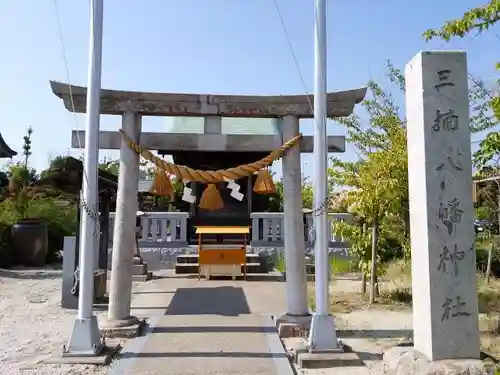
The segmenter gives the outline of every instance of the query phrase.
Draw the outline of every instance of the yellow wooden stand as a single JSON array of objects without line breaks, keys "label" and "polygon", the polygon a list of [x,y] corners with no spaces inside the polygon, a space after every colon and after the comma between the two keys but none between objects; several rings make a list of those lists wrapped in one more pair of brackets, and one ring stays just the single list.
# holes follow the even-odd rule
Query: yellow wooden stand
[{"label": "yellow wooden stand", "polygon": [[[250,227],[231,227],[227,226],[215,227],[200,227],[195,230],[198,237],[198,255],[199,273],[198,278],[200,279],[202,275],[208,280],[212,276],[230,276],[235,280],[237,276],[243,276],[246,280],[246,249],[247,237],[250,231]],[[203,240],[203,235],[214,235],[223,237],[229,235],[242,235],[241,244],[206,244]],[[243,264],[243,273],[241,270]]]}]

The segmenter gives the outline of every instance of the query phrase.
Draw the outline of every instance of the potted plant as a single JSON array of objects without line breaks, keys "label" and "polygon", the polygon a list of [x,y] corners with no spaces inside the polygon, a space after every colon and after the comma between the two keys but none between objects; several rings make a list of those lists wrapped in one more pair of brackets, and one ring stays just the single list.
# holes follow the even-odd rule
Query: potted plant
[{"label": "potted plant", "polygon": [[48,246],[48,232],[46,223],[37,216],[32,216],[33,212],[32,208],[38,203],[39,198],[34,189],[29,186],[35,175],[35,171],[28,167],[28,162],[31,155],[31,136],[33,132],[30,126],[24,140],[23,151],[24,161],[9,165],[9,184],[7,197],[3,204],[10,204],[15,217],[14,224],[11,229],[12,237],[13,257],[14,263],[30,266],[40,266],[44,265]]}]

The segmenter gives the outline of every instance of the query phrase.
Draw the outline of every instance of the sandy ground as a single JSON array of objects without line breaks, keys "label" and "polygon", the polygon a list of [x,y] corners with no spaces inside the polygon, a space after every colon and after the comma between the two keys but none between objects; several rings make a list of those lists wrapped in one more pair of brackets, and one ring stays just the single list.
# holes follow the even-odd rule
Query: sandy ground
[{"label": "sandy ground", "polygon": [[[410,309],[394,308],[389,312],[385,306],[376,306],[368,309],[368,306],[354,303],[352,302],[360,297],[354,297],[354,293],[358,292],[360,288],[359,280],[348,278],[338,278],[330,284],[330,291],[334,305],[334,316],[339,338],[342,342],[352,348],[363,362],[363,366],[338,367],[326,369],[306,369],[296,368],[298,375],[338,375],[342,374],[357,375],[380,375],[384,374],[382,359],[383,352],[387,349],[408,340],[412,329],[412,313]],[[305,339],[299,338],[284,339],[285,347],[290,348],[301,346],[300,342],[304,343]]]},{"label": "sandy ground", "polygon": [[[367,312],[359,311],[343,314],[335,314],[335,320],[338,331],[339,339],[345,344],[352,348],[363,362],[362,366],[337,367],[325,369],[306,369],[296,368],[298,374],[303,375],[338,375],[342,374],[357,375],[380,375],[384,374],[384,368],[382,360],[382,355],[385,350],[402,342],[407,340],[408,336],[408,331],[412,325],[412,316],[411,312],[405,311],[382,311],[372,310]],[[298,342],[306,340],[299,338],[283,339],[287,348],[297,347]]]},{"label": "sandy ground", "polygon": [[[63,374],[70,375],[88,374],[93,375],[106,375],[110,368],[82,365],[47,365],[41,363],[45,358],[58,353],[69,338],[76,311],[62,309],[59,305],[61,296],[61,279],[55,271],[35,278],[28,276],[34,273],[14,272],[17,277],[20,273],[24,278],[14,277],[10,274],[0,271],[0,375],[48,374],[53,375]],[[406,310],[398,311],[370,310],[335,314],[337,325],[345,333],[339,332],[340,338],[360,354],[366,365],[363,369],[349,368],[351,374],[365,373],[368,368],[370,374],[378,374],[381,367],[380,359],[384,349],[402,341],[405,335],[404,331],[394,337],[394,331],[411,329],[411,312]],[[360,286],[358,282],[351,280],[336,280],[330,288],[350,294]],[[332,375],[345,372],[346,368],[323,370],[297,370],[302,375]],[[143,283],[134,283],[134,291],[149,287]],[[103,315],[105,313],[97,311],[96,315]],[[355,334],[350,330],[356,330]]]},{"label": "sandy ground", "polygon": [[61,351],[62,345],[66,343],[70,335],[76,312],[72,310],[65,310],[60,307],[61,289],[61,277],[48,275],[44,278],[17,278],[0,271],[0,375],[24,375],[31,374],[42,375],[46,374],[55,375],[61,374],[72,375],[86,374],[93,375],[102,375],[107,374],[107,368],[78,365],[46,365],[41,363],[44,359]]}]

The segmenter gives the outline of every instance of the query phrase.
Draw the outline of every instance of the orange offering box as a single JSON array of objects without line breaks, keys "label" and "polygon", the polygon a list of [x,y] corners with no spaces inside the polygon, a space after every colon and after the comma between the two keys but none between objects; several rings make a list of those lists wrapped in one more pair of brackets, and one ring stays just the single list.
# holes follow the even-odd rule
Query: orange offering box
[{"label": "orange offering box", "polygon": [[[198,237],[198,251],[199,277],[204,276],[208,280],[212,276],[230,276],[234,279],[239,276],[246,276],[246,248],[247,238],[250,232],[250,227],[233,227],[225,226],[203,227],[199,226],[196,230]],[[222,243],[209,244],[204,241],[208,235],[222,238]],[[232,244],[225,244],[224,237],[232,237]],[[234,244],[234,237],[240,237],[241,240],[238,238]]]}]

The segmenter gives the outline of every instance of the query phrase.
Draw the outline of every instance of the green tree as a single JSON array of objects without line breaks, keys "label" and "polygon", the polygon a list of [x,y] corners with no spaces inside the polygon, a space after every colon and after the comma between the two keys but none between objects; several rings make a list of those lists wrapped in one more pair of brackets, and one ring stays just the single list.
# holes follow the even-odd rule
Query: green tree
[{"label": "green tree", "polygon": [[[283,180],[274,181],[276,190],[275,194],[270,194],[269,199],[269,208],[271,212],[283,212],[284,199],[283,194]],[[302,193],[303,209],[312,209],[313,203],[313,190],[312,181],[307,177],[303,175],[302,182]]]},{"label": "green tree", "polygon": [[[329,170],[331,184],[350,187],[352,190],[347,194],[346,203],[356,215],[354,222],[336,225],[336,231],[348,239],[351,245],[351,251],[359,260],[363,276],[363,290],[365,290],[365,281],[368,274],[370,275],[370,301],[374,302],[376,291],[377,269],[381,266],[382,255],[379,251],[386,240],[381,234],[388,219],[399,218],[404,229],[400,231],[400,243],[404,244],[409,233],[408,206],[408,188],[406,142],[406,120],[400,116],[400,109],[390,93],[384,90],[374,82],[369,82],[369,98],[363,101],[362,106],[366,113],[367,121],[356,113],[344,119],[337,120],[347,128],[347,142],[354,147],[359,157],[357,161],[342,161],[337,158],[332,158],[332,166]],[[400,72],[389,63],[387,65],[389,79],[404,91],[404,78]],[[371,234],[367,230],[368,226],[372,227]]]},{"label": "green tree", "polygon": [[[139,178],[142,180],[152,180],[155,174],[156,168],[151,166],[148,161],[141,160],[139,166]],[[103,162],[99,164],[99,168],[113,174],[118,175],[120,167],[120,159],[107,159],[105,158]]]},{"label": "green tree", "polygon": [[[439,29],[432,29],[428,30],[424,33],[424,37],[428,40],[435,38],[440,38],[447,41],[454,37],[464,37],[473,32],[480,34],[486,31],[494,25],[500,20],[500,0],[490,0],[487,4],[466,11],[460,19],[448,21]],[[483,106],[479,108],[477,106],[472,108],[476,113],[476,117],[472,118],[473,122],[471,128],[474,131],[486,130],[498,125],[500,118],[500,99],[499,92],[500,80],[497,80],[495,87],[491,89],[486,88],[483,82],[473,79],[475,83],[475,89],[470,97],[483,102]],[[500,155],[500,135],[498,131],[492,131],[480,142],[478,150],[474,154],[474,163],[477,169],[481,169],[485,167]],[[496,69],[500,71],[500,63],[496,63]]]},{"label": "green tree", "polygon": [[302,186],[302,194],[303,208],[306,209],[312,209],[313,203],[313,188],[312,181],[307,177],[303,177]]}]

